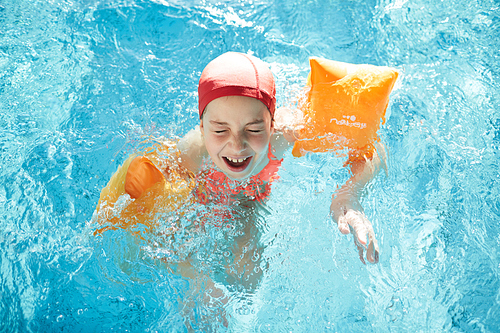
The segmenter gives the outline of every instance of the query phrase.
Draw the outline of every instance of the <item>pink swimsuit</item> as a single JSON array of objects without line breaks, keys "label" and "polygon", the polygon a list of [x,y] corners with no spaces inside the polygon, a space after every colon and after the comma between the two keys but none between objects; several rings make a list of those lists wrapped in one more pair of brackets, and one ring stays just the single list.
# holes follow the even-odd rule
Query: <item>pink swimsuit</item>
[{"label": "pink swimsuit", "polygon": [[207,165],[203,169],[196,177],[199,184],[195,190],[196,197],[200,203],[214,202],[227,205],[234,201],[234,198],[242,195],[248,199],[260,202],[270,196],[271,182],[278,178],[277,173],[283,159],[278,159],[272,154],[270,144],[267,156],[270,162],[258,174],[251,177],[247,180],[242,182],[233,180],[229,178],[222,172],[216,169],[213,162]]}]

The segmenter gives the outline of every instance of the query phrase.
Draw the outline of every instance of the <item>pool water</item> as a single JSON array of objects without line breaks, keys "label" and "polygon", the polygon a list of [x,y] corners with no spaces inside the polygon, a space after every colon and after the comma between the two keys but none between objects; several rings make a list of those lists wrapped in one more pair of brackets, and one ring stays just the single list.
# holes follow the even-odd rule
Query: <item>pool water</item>
[{"label": "pool water", "polygon": [[[208,332],[497,332],[500,326],[500,53],[500,2],[492,1],[385,1],[289,1],[39,0],[0,1],[0,332],[184,332],[190,330]],[[157,218],[162,225],[142,238],[120,229],[93,236],[96,225],[92,217],[102,188],[129,154],[145,149],[155,138],[178,138],[197,124],[197,81],[206,63],[226,50],[252,53],[270,63],[278,85],[278,106],[292,105],[305,82],[310,55],[342,61],[392,66],[401,72],[380,135],[390,154],[387,173],[381,172],[367,188],[361,203],[374,226],[381,252],[378,265],[362,265],[351,237],[342,235],[328,216],[331,193],[350,176],[339,157],[321,153],[296,159],[288,151],[268,203],[248,211],[233,210],[252,222],[248,230],[237,222],[225,229],[208,223],[203,230],[197,227],[198,216],[211,208],[191,206],[182,216],[170,215]],[[239,279],[225,273],[225,267],[236,268],[234,250],[251,255],[253,263]],[[201,277],[182,276],[177,265],[190,255]],[[242,238],[250,245],[235,249],[234,241]],[[172,225],[181,226],[173,238],[166,231]],[[214,288],[223,292],[224,297],[211,293]]]}]

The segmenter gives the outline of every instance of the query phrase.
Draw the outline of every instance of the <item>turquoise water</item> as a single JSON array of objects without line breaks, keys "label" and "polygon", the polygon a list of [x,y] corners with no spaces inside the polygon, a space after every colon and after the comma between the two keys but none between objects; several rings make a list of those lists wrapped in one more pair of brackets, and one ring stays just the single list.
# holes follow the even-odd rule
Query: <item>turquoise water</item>
[{"label": "turquoise water", "polygon": [[[500,326],[500,111],[500,54],[500,3],[496,1],[218,1],[146,1],[130,0],[30,1],[0,1],[0,332],[185,332],[188,324],[196,331],[279,332],[496,332]],[[256,208],[250,240],[259,243],[255,269],[263,272],[257,287],[229,279],[222,271],[224,264],[232,265],[231,241],[241,236],[242,227],[237,223],[228,231],[208,227],[202,233],[192,226],[203,207],[193,207],[182,217],[163,217],[165,229],[174,221],[185,227],[172,239],[165,236],[163,228],[139,241],[124,230],[110,231],[94,238],[92,216],[102,188],[129,153],[145,148],[149,137],[180,137],[197,123],[196,85],[201,71],[209,60],[228,50],[250,52],[270,63],[278,84],[278,105],[292,104],[308,73],[308,56],[319,56],[341,61],[393,66],[401,72],[380,134],[389,151],[388,173],[381,173],[368,187],[362,202],[380,240],[380,264],[367,266],[360,262],[351,237],[340,234],[330,220],[328,209],[331,192],[348,177],[340,159],[324,153],[295,160],[289,151],[267,206]],[[212,275],[228,299],[203,300],[207,280],[180,277],[174,265],[189,253],[196,258],[196,269]],[[227,317],[228,329],[224,328],[222,317]]]}]

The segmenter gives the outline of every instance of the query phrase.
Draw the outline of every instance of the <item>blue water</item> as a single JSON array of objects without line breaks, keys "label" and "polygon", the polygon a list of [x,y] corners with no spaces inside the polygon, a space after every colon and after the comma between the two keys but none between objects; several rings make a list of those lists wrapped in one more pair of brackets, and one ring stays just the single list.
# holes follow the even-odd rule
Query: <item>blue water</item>
[{"label": "blue water", "polygon": [[[500,3],[496,1],[400,1],[274,1],[52,0],[2,0],[0,10],[0,332],[185,332],[189,325],[194,331],[276,332],[498,332],[500,325],[500,52]],[[94,238],[92,216],[102,188],[129,154],[142,149],[155,137],[179,138],[197,123],[196,85],[202,69],[214,57],[228,50],[252,53],[270,63],[278,84],[278,105],[290,105],[304,84],[310,55],[343,61],[393,66],[401,72],[380,135],[389,152],[388,172],[379,174],[367,189],[361,202],[373,224],[380,244],[380,264],[366,266],[360,262],[352,238],[339,233],[327,214],[331,192],[349,176],[338,157],[322,154],[296,159],[288,152],[267,206],[258,208],[250,240],[259,244],[257,268],[264,272],[257,287],[229,280],[220,270],[224,263],[231,263],[231,240],[241,236],[241,225],[223,233],[214,228],[199,232],[189,223],[201,208],[196,207],[179,221],[186,228],[171,240],[159,231],[140,240],[124,230],[110,231]],[[175,264],[190,253],[197,258],[197,269],[213,275],[229,299],[202,299],[208,288],[203,278],[192,279],[176,275]],[[228,329],[224,328],[222,317],[227,317]]]}]

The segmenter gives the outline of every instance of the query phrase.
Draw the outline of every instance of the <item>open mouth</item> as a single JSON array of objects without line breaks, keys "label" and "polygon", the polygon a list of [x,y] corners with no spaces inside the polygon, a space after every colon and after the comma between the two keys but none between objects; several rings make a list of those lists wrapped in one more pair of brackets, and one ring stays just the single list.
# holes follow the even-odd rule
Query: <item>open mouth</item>
[{"label": "open mouth", "polygon": [[228,157],[223,157],[223,159],[230,170],[234,172],[240,172],[246,169],[250,162],[252,157],[241,158],[239,159]]}]

